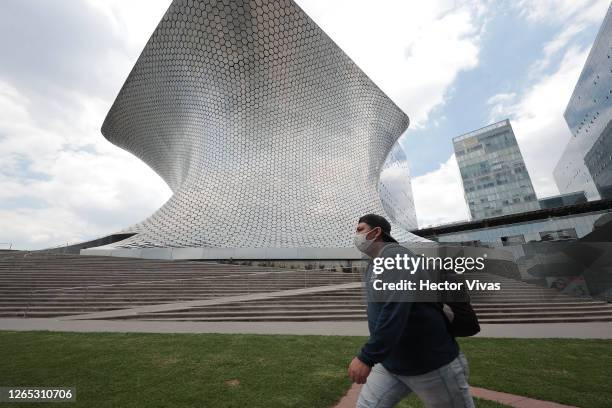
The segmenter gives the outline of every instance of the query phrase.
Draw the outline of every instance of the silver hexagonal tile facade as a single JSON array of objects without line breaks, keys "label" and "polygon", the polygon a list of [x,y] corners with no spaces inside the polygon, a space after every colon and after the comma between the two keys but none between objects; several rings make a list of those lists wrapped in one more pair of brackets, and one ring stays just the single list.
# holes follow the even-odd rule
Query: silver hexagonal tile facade
[{"label": "silver hexagonal tile facade", "polygon": [[[350,247],[358,216],[371,212],[385,214],[378,191],[380,174],[387,157],[397,139],[409,125],[409,119],[296,4],[289,0],[174,0],[142,52],[104,121],[101,132],[111,142],[137,156],[157,172],[172,189],[173,195],[161,208],[144,221],[126,229],[138,234],[114,245],[121,248],[146,247],[282,248],[293,247]],[[402,199],[384,201],[393,225],[392,234],[403,241],[421,241],[403,228],[416,227],[411,191],[406,191]],[[381,186],[382,197],[387,196],[385,188]],[[399,213],[401,226],[396,223]]]}]

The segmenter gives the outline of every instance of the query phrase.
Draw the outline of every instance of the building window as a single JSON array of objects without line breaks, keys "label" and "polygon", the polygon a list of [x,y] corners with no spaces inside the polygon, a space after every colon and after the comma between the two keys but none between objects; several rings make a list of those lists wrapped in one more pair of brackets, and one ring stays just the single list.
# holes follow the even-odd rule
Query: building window
[{"label": "building window", "polygon": [[523,234],[518,234],[520,235],[506,236],[501,237],[501,239],[503,246],[509,246],[514,245],[521,244],[525,243],[525,238]]},{"label": "building window", "polygon": [[569,228],[555,231],[543,231],[539,233],[542,241],[551,241],[570,240],[578,238],[576,232],[575,228]]}]

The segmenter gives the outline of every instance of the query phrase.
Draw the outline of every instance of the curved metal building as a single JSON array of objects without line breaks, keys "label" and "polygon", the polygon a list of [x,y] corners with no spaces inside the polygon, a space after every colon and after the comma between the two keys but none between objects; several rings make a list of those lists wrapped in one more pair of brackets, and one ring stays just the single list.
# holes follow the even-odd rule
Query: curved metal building
[{"label": "curved metal building", "polygon": [[386,214],[400,228],[407,230],[412,230],[418,228],[416,213],[412,193],[409,165],[405,152],[399,143],[395,143],[384,164],[383,169],[380,175],[379,188],[380,199]]},{"label": "curved metal building", "polygon": [[[161,208],[144,221],[125,230],[137,234],[114,244],[115,248],[177,247],[262,248],[350,247],[358,217],[366,213],[385,213],[378,191],[380,174],[387,157],[397,139],[408,127],[408,118],[292,0],[174,0],[141,54],[104,121],[101,132],[111,142],[137,156],[157,172],[172,189],[173,195]],[[421,241],[394,223],[392,234],[402,241]],[[409,215],[415,211],[409,190],[401,205],[407,205]],[[400,223],[410,228],[410,216]]]}]

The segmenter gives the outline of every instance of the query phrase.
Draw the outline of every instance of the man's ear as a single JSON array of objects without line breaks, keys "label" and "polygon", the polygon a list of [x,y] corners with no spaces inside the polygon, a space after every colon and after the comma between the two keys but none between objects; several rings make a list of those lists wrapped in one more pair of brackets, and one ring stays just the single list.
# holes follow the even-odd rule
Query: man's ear
[{"label": "man's ear", "polygon": [[371,229],[365,233],[365,238],[369,240],[374,239],[375,241],[376,237],[377,236],[371,237],[371,234],[374,230],[375,229]]},{"label": "man's ear", "polygon": [[380,227],[375,227],[378,228],[378,233],[375,237],[375,240],[380,240],[378,239],[382,240],[382,228]]}]

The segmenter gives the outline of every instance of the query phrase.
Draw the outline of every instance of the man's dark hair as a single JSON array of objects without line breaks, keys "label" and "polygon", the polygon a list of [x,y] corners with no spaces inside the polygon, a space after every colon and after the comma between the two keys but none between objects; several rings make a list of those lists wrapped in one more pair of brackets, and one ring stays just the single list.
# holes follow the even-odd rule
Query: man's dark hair
[{"label": "man's dark hair", "polygon": [[391,227],[390,223],[382,216],[375,214],[367,214],[359,218],[358,223],[365,223],[369,225],[372,229],[376,227],[380,227],[382,231],[382,238],[384,242],[399,242],[390,235]]}]

